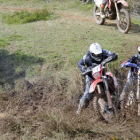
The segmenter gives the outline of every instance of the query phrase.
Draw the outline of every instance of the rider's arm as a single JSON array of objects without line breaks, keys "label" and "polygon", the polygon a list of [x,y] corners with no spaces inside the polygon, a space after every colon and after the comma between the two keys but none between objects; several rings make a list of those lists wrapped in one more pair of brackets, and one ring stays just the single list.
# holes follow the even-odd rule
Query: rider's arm
[{"label": "rider's arm", "polygon": [[137,57],[138,56],[134,55],[132,57],[127,60],[127,62],[136,63]]},{"label": "rider's arm", "polygon": [[[129,63],[126,62],[128,62],[132,63],[137,64],[137,58],[138,60],[137,55],[133,55],[132,57],[122,63],[121,66],[123,68],[129,67]],[[133,67],[131,67],[131,70],[133,70]]]},{"label": "rider's arm", "polygon": [[115,53],[111,53],[113,52],[107,50],[103,50],[104,59],[103,62],[105,63],[113,61],[117,59],[118,57],[119,56]]},{"label": "rider's arm", "polygon": [[77,65],[78,65],[78,69],[79,68],[81,72],[85,72],[86,70],[85,63],[85,59],[86,55],[84,56],[82,56],[84,57],[80,59]]}]

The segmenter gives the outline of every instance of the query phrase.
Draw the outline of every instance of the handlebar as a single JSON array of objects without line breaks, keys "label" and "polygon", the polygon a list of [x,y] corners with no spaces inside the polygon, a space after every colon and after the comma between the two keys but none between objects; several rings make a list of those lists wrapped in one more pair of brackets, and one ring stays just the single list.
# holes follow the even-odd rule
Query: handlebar
[{"label": "handlebar", "polygon": [[82,73],[83,76],[87,75],[88,73],[92,72],[92,68],[88,68],[85,72]]},{"label": "handlebar", "polygon": [[129,67],[140,68],[140,67],[136,66],[138,65],[130,62],[126,62],[124,65],[125,67]]},{"label": "handlebar", "polygon": [[[89,66],[86,71],[81,74],[84,76],[90,73],[91,71],[92,73],[92,68],[93,68],[98,65],[98,64],[93,64],[90,68]],[[105,66],[106,63],[102,64],[100,64],[99,65],[101,65],[102,69],[103,68],[104,70]]]}]

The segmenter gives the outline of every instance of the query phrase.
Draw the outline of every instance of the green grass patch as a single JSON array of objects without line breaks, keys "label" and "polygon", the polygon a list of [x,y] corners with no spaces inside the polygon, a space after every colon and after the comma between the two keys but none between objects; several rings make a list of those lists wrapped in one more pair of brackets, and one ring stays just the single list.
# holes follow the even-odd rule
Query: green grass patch
[{"label": "green grass patch", "polygon": [[140,26],[140,19],[138,20],[132,19],[132,21],[131,19],[132,23],[137,24]]},{"label": "green grass patch", "polygon": [[24,37],[19,35],[14,34],[12,35],[8,38],[6,39],[9,41],[20,41],[24,39]]},{"label": "green grass patch", "polygon": [[0,40],[0,48],[4,48],[9,45],[10,45],[10,42],[13,41],[20,41],[24,39],[24,37],[19,35],[13,34],[13,35],[8,36],[10,37],[5,36],[7,37],[2,37]]},{"label": "green grass patch", "polygon": [[[7,13],[2,15],[2,19],[5,23],[10,24],[21,24],[33,22],[38,21],[44,20],[48,20],[52,19],[52,18],[51,14],[53,13],[49,12],[46,8],[44,9],[33,12],[24,11],[18,12],[17,11],[13,13]],[[54,16],[53,17],[54,19]]]},{"label": "green grass patch", "polygon": [[6,46],[11,44],[5,39],[0,39],[0,48],[4,48]]}]

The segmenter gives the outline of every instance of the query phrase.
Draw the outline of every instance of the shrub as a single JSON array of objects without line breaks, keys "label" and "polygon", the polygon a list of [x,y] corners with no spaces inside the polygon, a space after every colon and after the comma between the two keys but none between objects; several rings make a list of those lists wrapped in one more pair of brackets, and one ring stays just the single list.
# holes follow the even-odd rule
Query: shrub
[{"label": "shrub", "polygon": [[8,24],[21,24],[33,22],[43,20],[47,20],[51,18],[50,15],[52,14],[49,12],[48,11],[45,7],[45,9],[35,11],[35,12],[22,11],[20,12],[15,12],[11,14],[12,13],[7,13],[2,16],[2,20]]}]

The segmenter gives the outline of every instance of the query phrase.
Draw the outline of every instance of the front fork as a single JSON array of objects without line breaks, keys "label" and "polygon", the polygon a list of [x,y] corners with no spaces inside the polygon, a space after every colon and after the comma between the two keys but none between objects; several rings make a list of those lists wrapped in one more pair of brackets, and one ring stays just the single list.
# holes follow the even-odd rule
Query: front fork
[{"label": "front fork", "polygon": [[117,16],[118,21],[120,21],[120,17],[119,10],[117,5],[117,1],[113,2],[115,3],[115,5]]},{"label": "front fork", "polygon": [[108,107],[110,108],[114,108],[113,107],[111,96],[109,90],[107,79],[107,76],[105,74],[103,77],[103,81],[105,88],[105,92],[107,99],[108,103]]},{"label": "front fork", "polygon": [[140,88],[139,90],[140,86],[140,68],[138,71],[137,84],[137,88],[136,99],[138,103],[138,116],[140,116],[140,101],[139,96]]},{"label": "front fork", "polygon": [[140,88],[139,90],[140,86],[140,69],[138,73],[137,84],[137,88],[136,99],[139,103],[140,102],[139,97]]}]

